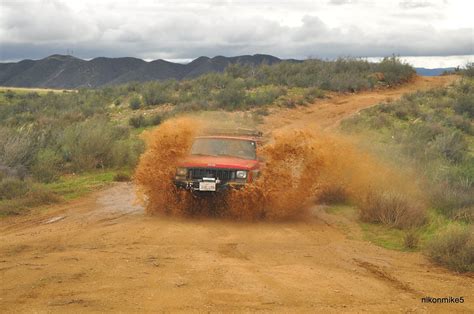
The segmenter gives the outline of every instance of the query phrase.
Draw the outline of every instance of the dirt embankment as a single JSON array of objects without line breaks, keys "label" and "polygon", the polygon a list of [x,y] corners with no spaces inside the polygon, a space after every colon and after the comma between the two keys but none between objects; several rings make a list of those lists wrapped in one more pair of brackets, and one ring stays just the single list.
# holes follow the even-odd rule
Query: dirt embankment
[{"label": "dirt embankment", "polygon": [[[438,312],[472,312],[474,308],[474,278],[453,273],[433,265],[422,254],[388,251],[362,240],[360,231],[354,220],[328,214],[320,207],[309,208],[310,215],[303,220],[251,223],[212,219],[189,219],[145,216],[142,206],[134,204],[134,187],[129,184],[117,184],[111,188],[61,206],[26,216],[0,219],[0,312],[44,312],[121,311],[126,312],[149,311],[278,311],[283,312],[348,311],[393,312],[397,311]],[[451,77],[418,78],[413,84],[394,89],[333,97],[308,107],[274,112],[264,123],[267,130],[305,125],[324,128],[337,124],[340,119],[388,98],[396,99],[406,92],[450,83]],[[464,296],[465,304],[425,304],[420,301],[423,296],[439,297]]]}]

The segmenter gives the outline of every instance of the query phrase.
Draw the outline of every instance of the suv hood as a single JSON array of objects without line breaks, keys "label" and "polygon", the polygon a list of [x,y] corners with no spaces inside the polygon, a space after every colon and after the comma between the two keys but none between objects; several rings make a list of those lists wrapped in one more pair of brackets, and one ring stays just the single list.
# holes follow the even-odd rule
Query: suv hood
[{"label": "suv hood", "polygon": [[257,160],[248,160],[239,158],[223,156],[194,156],[192,155],[187,157],[178,164],[179,167],[188,167],[211,168],[219,168],[234,169],[251,170],[257,168],[259,163]]}]

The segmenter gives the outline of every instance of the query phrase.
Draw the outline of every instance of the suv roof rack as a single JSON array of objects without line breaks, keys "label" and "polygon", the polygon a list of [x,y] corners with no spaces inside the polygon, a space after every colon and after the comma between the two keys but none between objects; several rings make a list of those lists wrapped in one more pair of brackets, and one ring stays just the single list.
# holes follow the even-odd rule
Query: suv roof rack
[{"label": "suv roof rack", "polygon": [[261,137],[263,136],[263,132],[254,129],[238,128],[207,128],[204,130],[204,134],[209,135],[220,135],[231,136],[235,135],[239,136],[246,136]]}]

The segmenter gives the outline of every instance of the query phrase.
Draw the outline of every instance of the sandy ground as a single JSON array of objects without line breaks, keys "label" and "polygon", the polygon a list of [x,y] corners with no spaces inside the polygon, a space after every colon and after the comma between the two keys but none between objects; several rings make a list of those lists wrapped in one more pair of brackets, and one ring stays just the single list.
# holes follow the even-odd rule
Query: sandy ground
[{"label": "sandy ground", "polygon": [[[328,214],[320,207],[313,207],[311,217],[302,221],[248,223],[211,219],[196,220],[146,216],[142,208],[134,203],[134,190],[131,184],[120,183],[78,200],[44,211],[35,211],[29,215],[0,219],[0,312],[149,312],[204,311],[325,312],[474,312],[474,277],[454,273],[432,264],[420,253],[397,252],[384,249],[362,240],[361,233],[354,217],[349,218]],[[453,77],[418,78],[414,84],[395,89],[333,97],[305,108],[277,111],[266,120],[266,129],[285,128],[301,123],[331,129],[340,119],[389,97],[395,99],[405,92],[449,83]],[[464,304],[425,304],[420,301],[423,296],[440,297],[464,297]]]}]

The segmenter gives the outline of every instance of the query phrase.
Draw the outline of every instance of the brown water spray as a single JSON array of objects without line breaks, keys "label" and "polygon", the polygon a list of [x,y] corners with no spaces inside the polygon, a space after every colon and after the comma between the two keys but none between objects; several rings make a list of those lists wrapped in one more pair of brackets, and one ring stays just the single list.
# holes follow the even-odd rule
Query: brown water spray
[{"label": "brown water spray", "polygon": [[354,203],[362,210],[370,207],[373,196],[389,192],[401,195],[413,205],[411,209],[419,212],[418,216],[424,216],[421,193],[407,178],[383,164],[372,156],[357,149],[351,141],[340,136],[325,134],[303,129],[275,133],[269,141],[259,149],[258,154],[265,160],[265,165],[258,180],[242,189],[204,198],[195,198],[189,192],[177,190],[172,182],[178,162],[188,153],[194,137],[201,131],[195,126],[206,125],[202,119],[186,118],[179,118],[170,120],[144,135],[148,148],[141,158],[135,174],[135,178],[141,198],[146,204],[147,213],[162,213],[174,215],[217,216],[246,220],[267,219],[277,220],[304,216],[308,214],[309,205],[335,197]]}]

